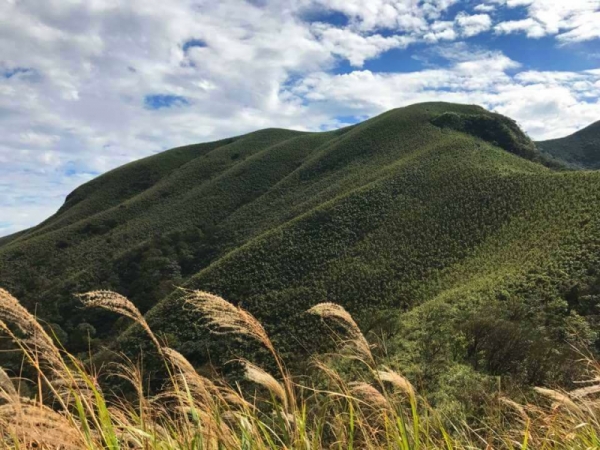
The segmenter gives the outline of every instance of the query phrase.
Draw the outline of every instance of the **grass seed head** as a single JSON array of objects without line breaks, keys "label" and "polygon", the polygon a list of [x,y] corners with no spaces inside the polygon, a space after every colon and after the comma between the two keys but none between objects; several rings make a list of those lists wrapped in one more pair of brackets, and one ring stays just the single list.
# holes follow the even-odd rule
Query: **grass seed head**
[{"label": "grass seed head", "polygon": [[141,313],[133,303],[125,297],[115,292],[104,290],[99,290],[81,294],[78,296],[87,308],[96,307],[108,310],[129,318],[139,324],[149,336],[160,351],[162,346],[150,328],[147,322]]},{"label": "grass seed head", "polygon": [[375,409],[381,409],[386,410],[390,408],[388,400],[376,388],[369,384],[364,382],[354,382],[350,384],[351,392],[355,397]]},{"label": "grass seed head", "polygon": [[232,304],[220,297],[206,292],[195,290],[197,291],[189,291],[185,299],[186,303],[190,305],[201,313],[207,318],[214,333],[230,333],[248,336],[263,344],[275,357],[276,352],[272,343],[261,323],[251,314],[243,309]]},{"label": "grass seed head", "polygon": [[3,368],[0,367],[0,396],[4,397],[9,402],[14,400],[18,398],[18,394],[13,383],[13,382]]},{"label": "grass seed head", "polygon": [[412,384],[404,377],[398,373],[389,369],[385,368],[376,372],[382,381],[388,382],[396,388],[407,395],[412,399],[416,399],[416,392]]},{"label": "grass seed head", "polygon": [[[34,360],[38,360],[42,361],[52,368],[54,375],[68,378],[68,374],[65,369],[65,364],[62,358],[59,350],[52,339],[32,314],[27,311],[8,291],[0,288],[0,329],[10,336],[15,342],[24,345],[30,356]],[[24,335],[18,337],[14,334],[8,324],[15,326]]]},{"label": "grass seed head", "polygon": [[182,354],[171,348],[163,346],[162,353],[168,360],[179,372],[178,377],[179,383],[187,385],[193,395],[204,403],[213,401],[218,396],[219,390],[212,381],[198,374],[192,365]]},{"label": "grass seed head", "polygon": [[374,359],[369,344],[351,315],[340,305],[330,302],[326,302],[315,305],[306,312],[317,315],[323,318],[332,320],[343,327],[349,338],[348,344],[355,349],[360,356],[370,363],[374,365]]},{"label": "grass seed head", "polygon": [[17,439],[19,443],[27,443],[27,448],[68,449],[78,450],[85,447],[80,431],[64,415],[38,403],[25,402],[21,404],[10,403],[0,406],[0,427],[10,431],[12,436]]},{"label": "grass seed head", "polygon": [[499,402],[509,407],[520,416],[520,417],[526,424],[529,420],[529,416],[524,406],[506,397],[499,397]]},{"label": "grass seed head", "polygon": [[591,395],[596,394],[600,392],[600,385],[593,385],[591,386],[590,386],[573,390],[568,393],[571,398],[579,399],[587,397]]},{"label": "grass seed head", "polygon": [[245,370],[245,376],[247,379],[264,387],[268,390],[276,397],[280,399],[285,408],[287,408],[288,400],[285,388],[271,375],[268,372],[246,360],[242,360]]},{"label": "grass seed head", "polygon": [[570,410],[579,413],[580,409],[573,401],[568,395],[562,393],[555,390],[539,387],[535,387],[534,390],[541,395],[546,397],[554,401],[556,406],[565,406]]}]

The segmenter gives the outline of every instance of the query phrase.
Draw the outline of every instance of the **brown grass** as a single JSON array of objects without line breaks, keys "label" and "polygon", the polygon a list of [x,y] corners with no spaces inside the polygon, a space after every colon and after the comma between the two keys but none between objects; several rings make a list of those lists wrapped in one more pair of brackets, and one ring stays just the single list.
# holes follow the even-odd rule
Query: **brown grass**
[{"label": "brown grass", "polygon": [[416,392],[413,386],[410,381],[398,373],[389,369],[390,368],[385,368],[382,370],[378,370],[377,374],[381,381],[388,382],[401,392],[407,395],[412,399],[416,398]]},{"label": "brown grass", "polygon": [[271,375],[261,368],[246,360],[241,360],[245,370],[245,375],[246,379],[262,386],[267,389],[270,393],[281,401],[283,406],[287,410],[289,402],[287,396],[285,388]]},{"label": "brown grass", "polygon": [[202,291],[188,291],[185,299],[186,303],[202,313],[208,320],[213,333],[231,333],[248,336],[263,344],[272,354],[276,355],[275,349],[263,326],[249,313],[241,308],[237,307],[218,296]]},{"label": "brown grass", "polygon": [[[444,426],[437,413],[416,390],[411,382],[397,371],[381,365],[364,351],[368,344],[356,324],[343,308],[330,304],[313,308],[312,312],[343,324],[355,351],[361,346],[361,357],[369,356],[372,370],[344,374],[322,360],[314,361],[319,373],[310,385],[297,384],[281,364],[283,381],[278,380],[264,369],[244,359],[245,377],[268,391],[270,399],[231,387],[224,379],[210,380],[198,374],[185,356],[171,348],[159,347],[169,374],[162,392],[150,394],[145,387],[148,381],[141,367],[127,359],[114,370],[129,383],[138,398],[132,401],[104,393],[98,385],[94,373],[86,370],[84,364],[57,347],[32,316],[5,291],[0,291],[0,317],[7,322],[2,327],[19,345],[28,360],[41,376],[32,382],[40,384],[32,398],[23,398],[7,373],[0,368],[0,448],[79,449],[138,449],[142,450],[201,449],[212,450],[245,449],[249,450],[386,449],[517,449],[532,448],[565,450],[600,448],[600,435],[598,389],[596,384],[570,392],[537,387],[540,403],[522,405],[507,397],[496,397],[496,409],[475,429],[460,421]],[[209,294],[193,292],[195,305],[208,315],[212,327],[256,339],[280,358],[262,326],[247,312]],[[103,292],[84,297],[88,304],[120,312],[143,326],[145,320],[128,299]],[[50,361],[41,365],[41,348],[50,351]],[[589,364],[594,369],[590,380],[596,380],[600,374],[597,364]],[[148,334],[156,345],[157,340],[148,327]],[[41,385],[47,389],[43,396]]]},{"label": "brown grass", "polygon": [[372,366],[374,366],[374,360],[370,346],[356,323],[349,313],[340,305],[326,302],[318,304],[309,309],[308,313],[317,315],[325,319],[332,320],[343,328],[347,334],[347,339],[345,342],[349,348],[353,348],[356,352],[358,357],[366,361]]},{"label": "brown grass", "polygon": [[150,328],[145,319],[138,309],[125,297],[115,292],[104,290],[99,290],[77,295],[87,308],[95,307],[105,309],[129,318],[139,324],[147,333],[159,350],[162,346]]}]

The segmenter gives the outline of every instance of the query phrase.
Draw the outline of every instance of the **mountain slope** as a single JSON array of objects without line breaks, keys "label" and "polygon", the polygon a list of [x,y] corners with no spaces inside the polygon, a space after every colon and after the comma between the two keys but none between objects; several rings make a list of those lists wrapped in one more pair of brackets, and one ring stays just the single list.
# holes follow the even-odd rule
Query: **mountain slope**
[{"label": "mountain slope", "polygon": [[119,168],[75,190],[58,213],[39,226],[0,242],[0,282],[46,319],[75,352],[118,339],[124,349],[144,341],[137,330],[107,313],[83,311],[72,293],[107,287],[127,295],[146,313],[153,327],[199,366],[209,361],[219,365],[242,353],[261,351],[244,342],[215,339],[184,306],[175,285],[211,291],[247,308],[266,324],[278,347],[300,364],[325,342],[323,324],[302,312],[318,301],[335,301],[348,308],[371,338],[384,339],[391,361],[438,391],[456,367],[469,367],[484,376],[504,376],[520,385],[565,380],[571,376],[569,343],[573,332],[594,345],[599,287],[600,172],[557,172],[539,163],[541,157],[533,145],[511,120],[475,106],[429,103],[394,110],[352,127],[325,133],[265,130],[227,140],[175,149]]},{"label": "mountain slope", "polygon": [[560,161],[563,161],[573,167],[593,170],[600,169],[600,121],[599,121],[569,136],[563,138],[538,142],[536,144],[543,153],[547,154]]}]

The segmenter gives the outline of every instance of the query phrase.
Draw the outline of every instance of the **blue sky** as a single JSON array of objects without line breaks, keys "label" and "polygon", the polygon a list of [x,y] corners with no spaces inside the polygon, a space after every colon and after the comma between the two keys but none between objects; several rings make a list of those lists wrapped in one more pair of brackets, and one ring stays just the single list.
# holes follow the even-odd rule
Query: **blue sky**
[{"label": "blue sky", "polygon": [[600,119],[600,0],[170,0],[3,0],[0,7],[0,236],[35,225],[56,211],[73,188],[116,166],[179,145],[216,139],[267,127],[280,127],[317,131],[337,128],[407,104],[433,100],[474,103],[515,118],[534,139],[560,138]]}]

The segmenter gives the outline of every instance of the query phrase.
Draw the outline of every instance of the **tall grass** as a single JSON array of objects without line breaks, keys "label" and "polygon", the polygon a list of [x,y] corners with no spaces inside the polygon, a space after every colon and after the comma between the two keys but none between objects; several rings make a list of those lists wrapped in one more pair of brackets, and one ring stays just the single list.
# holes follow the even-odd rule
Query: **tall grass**
[{"label": "tall grass", "polygon": [[290,374],[264,328],[252,315],[217,296],[199,291],[186,292],[187,303],[204,314],[215,333],[233,333],[257,341],[269,350],[276,362],[278,373],[271,373],[250,361],[241,360],[248,382],[256,385],[255,390],[229,384],[223,379],[209,379],[200,375],[182,354],[162,344],[137,309],[128,299],[108,291],[94,292],[81,296],[86,305],[118,312],[137,322],[155,345],[168,375],[164,387],[157,393],[148,391],[142,370],[130,360],[115,366],[115,373],[130,384],[135,398],[124,398],[100,389],[95,371],[57,345],[40,324],[6,291],[0,289],[0,327],[16,344],[37,375],[30,383],[35,387],[33,396],[26,397],[4,370],[0,369],[0,444],[2,448],[85,449],[303,449],[469,449],[473,448],[540,449],[581,449],[598,448],[600,427],[597,417],[600,404],[594,397],[600,390],[600,366],[589,360],[594,375],[591,382],[572,392],[562,392],[538,387],[539,404],[521,404],[503,397],[495,399],[496,414],[474,427],[439,415],[400,372],[380,365],[371,353],[369,344],[352,318],[341,306],[327,303],[315,306],[308,311],[334,322],[347,333],[340,345],[352,352],[341,351],[334,357],[358,360],[365,368],[350,376],[339,372],[323,358],[314,360],[315,376],[312,385],[301,384]]}]

